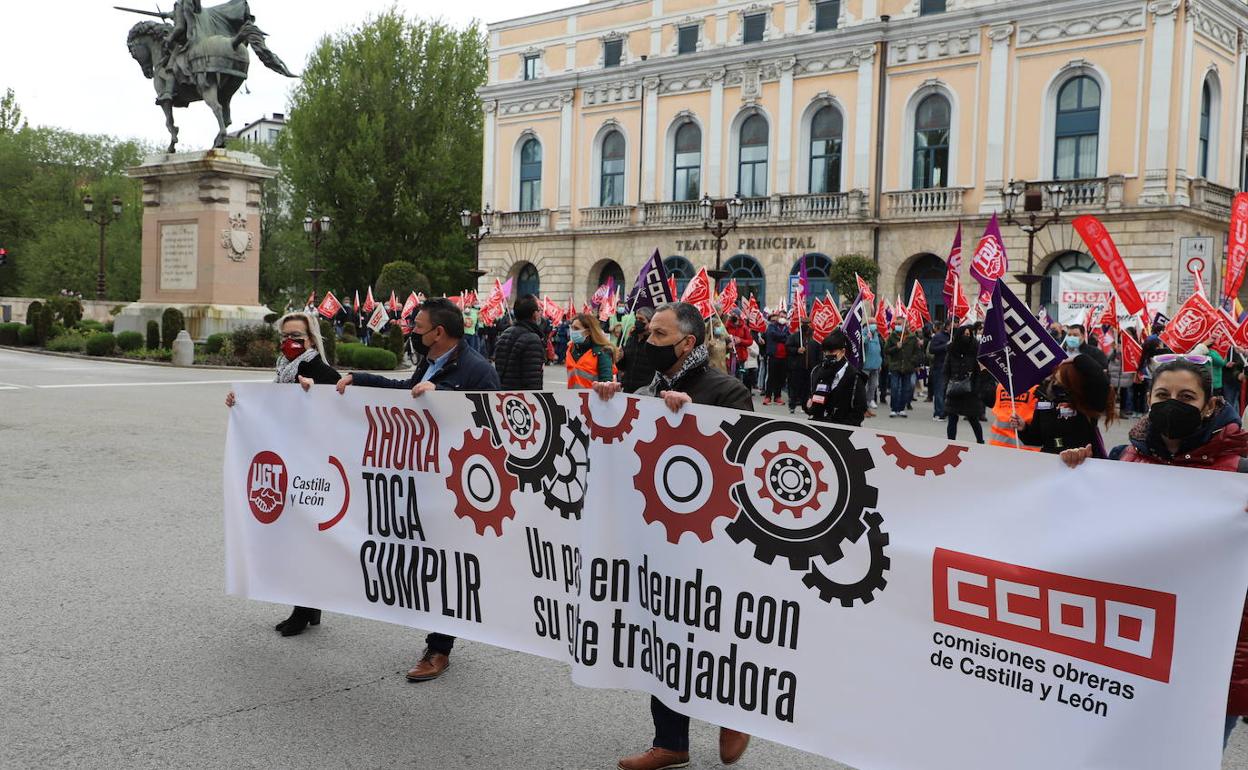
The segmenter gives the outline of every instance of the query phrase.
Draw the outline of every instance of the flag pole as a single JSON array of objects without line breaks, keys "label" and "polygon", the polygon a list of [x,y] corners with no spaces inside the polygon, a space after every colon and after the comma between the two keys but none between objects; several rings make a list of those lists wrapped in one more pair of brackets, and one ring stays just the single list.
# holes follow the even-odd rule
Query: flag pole
[{"label": "flag pole", "polygon": [[[1012,375],[1011,357],[1012,351],[1008,345],[1004,349],[1006,361],[1006,369],[1008,386],[1007,390],[1010,397],[1011,405],[1011,412],[1012,420],[1017,420],[1017,403],[1014,396],[1014,389]],[[1013,429],[1015,449],[1021,449],[1021,443],[1018,434],[1018,428]]]}]

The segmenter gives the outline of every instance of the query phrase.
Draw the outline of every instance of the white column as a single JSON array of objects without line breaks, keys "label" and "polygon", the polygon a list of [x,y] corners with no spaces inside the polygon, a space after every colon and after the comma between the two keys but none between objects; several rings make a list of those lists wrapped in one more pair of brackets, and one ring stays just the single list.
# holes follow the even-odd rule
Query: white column
[{"label": "white column", "polygon": [[658,113],[658,93],[661,80],[657,77],[647,77],[643,81],[644,114],[642,152],[643,156],[641,182],[639,192],[640,202],[657,202],[656,190]]},{"label": "white column", "polygon": [[1142,203],[1165,205],[1169,203],[1168,184],[1169,167],[1168,158],[1175,27],[1175,13],[1180,0],[1163,0],[1149,4],[1149,10],[1153,17],[1153,33],[1152,56],[1149,79],[1149,105],[1144,186],[1140,198]]},{"label": "white column", "polygon": [[854,56],[858,63],[857,96],[855,111],[854,157],[854,188],[865,191],[869,189],[872,176],[871,159],[871,135],[872,117],[875,112],[875,46],[856,49]]},{"label": "white column", "polygon": [[493,208],[500,208],[494,199],[494,184],[496,153],[496,118],[497,102],[493,100],[483,101],[484,120],[483,135],[482,207],[488,205]]},{"label": "white column", "polygon": [[722,142],[724,114],[724,83],[725,71],[721,68],[711,72],[711,94],[710,115],[706,118],[705,126],[709,135],[707,141],[707,167],[705,191],[713,197],[718,197],[722,195],[721,167],[722,163]]},{"label": "white column", "polygon": [[797,21],[798,3],[794,0],[792,1],[786,1],[784,9],[785,13],[784,18],[784,35],[789,36],[794,35],[797,30]]},{"label": "white column", "polygon": [[662,52],[662,27],[657,25],[651,28],[650,54],[651,58],[660,56]]},{"label": "white column", "polygon": [[565,71],[570,72],[574,71],[576,67],[576,59],[577,47],[575,43],[567,43],[565,49]]},{"label": "white column", "polygon": [[1243,151],[1244,109],[1238,103],[1239,99],[1245,92],[1246,80],[1248,76],[1246,69],[1244,42],[1241,36],[1236,47],[1236,89],[1232,98],[1222,97],[1223,109],[1232,109],[1234,113],[1234,132],[1230,143],[1219,137],[1219,141],[1223,148],[1229,148],[1231,153],[1229,158],[1234,160],[1236,165],[1232,166],[1227,162],[1219,162],[1220,169],[1218,182],[1233,189],[1239,189],[1241,182],[1240,178],[1243,160]]},{"label": "white column", "polygon": [[1183,61],[1180,75],[1181,79],[1179,119],[1179,153],[1175,163],[1175,183],[1174,202],[1179,205],[1190,205],[1190,190],[1188,182],[1187,166],[1190,155],[1189,145],[1192,117],[1191,113],[1193,68],[1195,20],[1192,15],[1197,12],[1193,5],[1188,4],[1183,26]]},{"label": "white column", "polygon": [[1007,93],[1010,63],[1010,43],[1013,33],[1012,25],[991,28],[988,33],[991,45],[988,97],[987,145],[981,207],[981,213],[988,213],[998,210],[1000,206],[1000,191],[1004,182]]},{"label": "white column", "polygon": [[567,229],[571,224],[571,201],[573,137],[573,104],[575,95],[573,91],[560,92],[560,98],[562,103],[560,121],[560,136],[557,225],[558,229]]},{"label": "white column", "polygon": [[715,47],[721,48],[727,45],[728,18],[727,13],[718,13],[716,19],[716,30]]},{"label": "white column", "polygon": [[779,61],[780,79],[779,113],[777,122],[778,132],[778,142],[775,193],[782,195],[791,193],[793,113],[794,107],[793,101],[795,58],[789,57]]}]

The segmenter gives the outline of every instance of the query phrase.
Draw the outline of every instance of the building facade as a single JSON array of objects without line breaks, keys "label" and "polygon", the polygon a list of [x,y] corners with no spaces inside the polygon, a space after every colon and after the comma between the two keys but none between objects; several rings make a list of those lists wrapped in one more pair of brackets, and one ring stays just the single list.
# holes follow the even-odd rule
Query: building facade
[{"label": "building facade", "polygon": [[[1063,217],[1034,240],[1032,275],[1044,275],[1034,305],[1047,300],[1056,273],[1096,270],[1068,222],[1080,213],[1093,213],[1107,223],[1132,271],[1170,271],[1178,289],[1181,239],[1211,235],[1217,256],[1224,248],[1231,200],[1244,175],[1245,36],[1248,7],[1239,0],[825,0],[602,0],[489,26],[489,76],[481,94],[485,116],[483,202],[499,212],[480,252],[486,279],[514,277],[517,289],[581,301],[609,275],[629,281],[656,247],[681,279],[716,260],[716,243],[703,228],[698,201],[705,193],[718,201],[738,194],[745,204],[738,228],[720,242],[723,264],[745,289],[774,304],[785,293],[802,256],[816,278],[831,258],[856,253],[878,260],[882,295],[905,295],[916,278],[929,287],[928,300],[940,305],[939,283],[957,224],[965,228],[964,250],[969,253],[1011,181],[1033,186],[1062,184]],[[1027,272],[1028,238],[1018,227],[1002,224],[1012,275]]]},{"label": "building facade", "polygon": [[230,136],[249,143],[271,145],[275,143],[279,135],[286,125],[286,119],[284,113],[273,113],[269,116],[265,116],[248,124]]}]

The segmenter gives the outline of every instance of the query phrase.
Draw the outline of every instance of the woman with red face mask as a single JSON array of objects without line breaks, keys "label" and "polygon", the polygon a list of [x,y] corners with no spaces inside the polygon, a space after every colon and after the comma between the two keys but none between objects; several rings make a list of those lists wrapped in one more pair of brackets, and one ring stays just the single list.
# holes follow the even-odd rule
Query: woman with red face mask
[{"label": "woman with red face mask", "polygon": [[[318,323],[307,313],[298,312],[285,315],[278,323],[281,343],[281,352],[276,362],[276,383],[298,383],[306,392],[313,384],[336,385],[341,375],[324,360],[322,342]],[[321,617],[320,609],[295,606],[290,616],[275,627],[282,636],[291,636],[299,634],[309,625],[319,625]],[[227,395],[225,402],[231,408],[237,401],[232,390]]]}]

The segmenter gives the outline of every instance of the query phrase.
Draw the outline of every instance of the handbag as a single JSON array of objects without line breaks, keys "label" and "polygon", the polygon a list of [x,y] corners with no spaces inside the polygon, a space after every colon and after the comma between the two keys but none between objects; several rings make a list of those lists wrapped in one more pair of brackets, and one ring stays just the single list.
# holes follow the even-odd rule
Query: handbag
[{"label": "handbag", "polygon": [[950,381],[946,388],[946,397],[959,397],[970,396],[973,392],[973,385],[970,377]]}]

